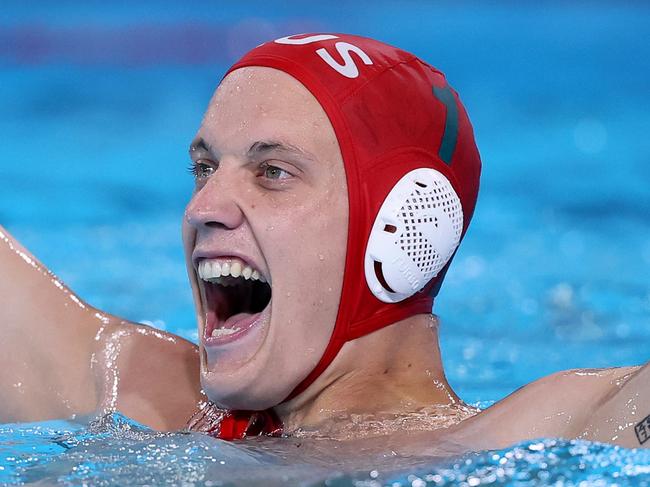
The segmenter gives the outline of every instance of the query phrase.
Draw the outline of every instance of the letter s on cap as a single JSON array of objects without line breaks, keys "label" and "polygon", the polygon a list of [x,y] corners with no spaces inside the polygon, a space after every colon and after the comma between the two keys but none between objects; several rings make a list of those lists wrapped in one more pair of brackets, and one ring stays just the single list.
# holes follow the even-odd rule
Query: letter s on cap
[{"label": "letter s on cap", "polygon": [[[343,60],[343,64],[338,63],[325,48],[321,48],[315,51],[326,63],[340,74],[351,79],[356,78],[360,75],[358,68],[350,54],[352,51],[359,56],[365,65],[372,65],[373,63],[369,56],[360,48],[352,44],[345,42],[336,42],[335,48]],[[292,36],[283,37],[275,40],[274,43],[289,45],[305,45],[321,41],[338,39],[338,36],[327,34],[319,34],[296,39]]]},{"label": "letter s on cap", "polygon": [[344,64],[340,64],[336,62],[325,48],[318,49],[316,52],[325,62],[342,75],[348,78],[354,78],[358,77],[359,73],[358,69],[349,52],[355,52],[361,59],[365,65],[372,65],[373,63],[369,56],[360,48],[349,43],[345,42],[338,42],[334,45],[344,61]]}]

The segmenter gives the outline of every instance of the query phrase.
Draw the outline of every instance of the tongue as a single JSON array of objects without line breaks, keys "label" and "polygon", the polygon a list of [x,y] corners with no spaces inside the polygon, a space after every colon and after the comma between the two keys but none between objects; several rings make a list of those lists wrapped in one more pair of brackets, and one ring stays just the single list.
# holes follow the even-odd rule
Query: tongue
[{"label": "tongue", "polygon": [[210,337],[214,330],[224,330],[217,335],[227,335],[229,330],[238,331],[248,328],[259,314],[251,311],[252,288],[229,286],[225,287],[214,284],[208,284],[206,287],[206,297],[208,306],[207,315],[207,332]]},{"label": "tongue", "polygon": [[229,317],[225,322],[217,322],[217,328],[230,329],[237,330],[246,328],[250,325],[253,320],[259,313],[252,314],[252,313],[241,312]]}]

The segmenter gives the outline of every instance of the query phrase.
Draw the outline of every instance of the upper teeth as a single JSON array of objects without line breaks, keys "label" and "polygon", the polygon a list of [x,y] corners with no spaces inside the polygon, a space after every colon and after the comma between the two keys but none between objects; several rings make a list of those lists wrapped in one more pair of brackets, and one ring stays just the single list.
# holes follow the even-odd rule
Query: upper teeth
[{"label": "upper teeth", "polygon": [[221,262],[214,260],[205,259],[199,262],[198,269],[199,277],[204,280],[214,282],[219,282],[219,278],[230,276],[234,278],[242,277],[245,279],[259,280],[266,283],[264,276],[260,274],[258,270],[254,269],[247,265],[243,265],[239,262]]}]

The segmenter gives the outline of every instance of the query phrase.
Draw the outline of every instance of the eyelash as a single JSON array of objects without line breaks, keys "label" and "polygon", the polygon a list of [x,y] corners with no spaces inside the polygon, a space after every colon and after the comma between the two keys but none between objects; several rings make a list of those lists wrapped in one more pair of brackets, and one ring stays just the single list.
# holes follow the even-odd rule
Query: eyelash
[{"label": "eyelash", "polygon": [[213,169],[211,170],[215,170],[209,164],[203,163],[199,161],[191,161],[187,169],[189,173],[193,175],[195,179],[202,179],[207,177],[209,175],[202,174],[201,171]]}]

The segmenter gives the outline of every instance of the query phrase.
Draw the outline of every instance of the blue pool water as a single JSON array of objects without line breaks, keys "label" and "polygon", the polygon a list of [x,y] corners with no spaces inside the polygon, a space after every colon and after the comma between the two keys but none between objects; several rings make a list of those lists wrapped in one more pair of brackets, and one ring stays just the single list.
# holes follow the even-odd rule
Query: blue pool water
[{"label": "blue pool water", "polygon": [[[547,3],[537,6],[508,2],[492,5],[476,2],[337,2],[336,10],[310,3],[286,2],[268,12],[267,1],[225,8],[218,3],[148,1],[107,6],[100,2],[4,2],[0,16],[0,221],[81,296],[101,308],[136,321],[146,321],[194,340],[196,333],[180,243],[179,222],[193,182],[186,173],[187,147],[213,88],[228,65],[241,53],[263,40],[308,30],[356,32],[409,49],[443,70],[460,93],[472,119],[484,163],[482,190],[472,227],[450,271],[435,309],[442,319],[441,346],[450,382],[465,401],[485,407],[522,385],[554,371],[570,368],[641,364],[649,359],[645,346],[650,337],[650,87],[650,8],[643,3]],[[50,422],[31,425],[6,425],[0,429],[0,482],[45,479],[71,485],[119,478],[116,471],[134,472],[153,483],[186,483],[232,478],[246,465],[276,465],[280,484],[284,474],[308,482],[372,485],[396,481],[417,486],[416,478],[434,485],[476,477],[487,483],[524,481],[541,477],[576,482],[589,478],[633,484],[648,480],[650,462],[644,453],[585,443],[537,442],[445,463],[421,462],[404,475],[407,461],[375,476],[352,469],[342,476],[319,465],[288,466],[262,446],[231,446],[197,435],[155,435],[117,416],[97,425]],[[498,463],[505,457],[508,474],[497,475]],[[220,459],[239,467],[207,466]],[[126,437],[133,450],[118,450]]]},{"label": "blue pool water", "polygon": [[503,450],[480,452],[453,459],[409,458],[372,459],[355,467],[315,461],[307,462],[278,443],[287,439],[255,439],[235,444],[216,440],[198,433],[156,433],[116,413],[84,427],[67,421],[0,426],[0,457],[3,461],[0,470],[0,481],[3,485],[34,482],[65,485],[197,485],[212,486],[235,485],[312,485],[370,487],[388,485],[393,487],[505,485],[650,485],[650,451],[627,449],[579,440],[572,441],[549,439],[524,442]]}]

